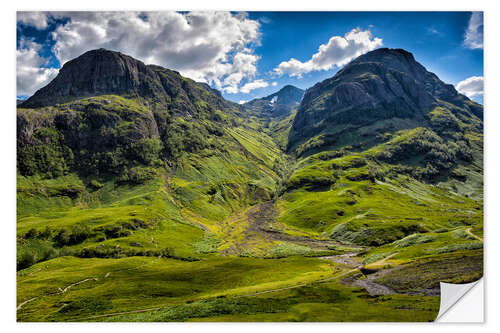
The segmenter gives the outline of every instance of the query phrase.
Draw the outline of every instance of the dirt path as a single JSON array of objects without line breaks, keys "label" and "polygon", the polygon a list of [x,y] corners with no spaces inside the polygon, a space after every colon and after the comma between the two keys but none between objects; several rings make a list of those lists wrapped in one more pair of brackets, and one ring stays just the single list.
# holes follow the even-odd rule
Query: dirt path
[{"label": "dirt path", "polygon": [[385,263],[387,260],[392,258],[398,254],[398,252],[396,252],[382,259],[372,263],[365,265],[366,266],[376,266]]},{"label": "dirt path", "polygon": [[[317,239],[301,236],[294,236],[281,231],[269,229],[269,226],[275,221],[278,216],[274,203],[271,200],[266,202],[262,203],[255,206],[250,209],[247,214],[250,226],[248,231],[260,234],[272,241],[285,241],[299,243],[303,245],[307,245],[313,247],[317,247],[326,248],[326,246],[338,246],[342,244],[331,240],[325,240]],[[350,246],[353,248],[357,248],[361,249],[364,247],[358,246]]]},{"label": "dirt path", "polygon": [[62,294],[66,292],[72,287],[83,283],[91,280],[98,281],[98,278],[92,277],[91,278],[87,278],[83,280],[73,283],[63,288],[58,288],[57,292],[49,293],[45,295],[34,297],[25,301],[24,301],[17,306],[16,311],[21,309],[22,307],[28,303],[33,301],[41,297],[54,295],[58,294]]},{"label": "dirt path", "polygon": [[22,306],[23,306],[28,303],[38,298],[39,297],[34,297],[32,298],[27,300],[21,303],[17,306],[16,311],[22,308]]},{"label": "dirt path", "polygon": [[[353,279],[341,281],[341,283],[348,285],[353,285],[364,288],[370,295],[379,295],[394,294],[397,292],[388,287],[374,282],[375,279],[391,271],[393,269],[383,269],[373,274],[364,273],[365,278],[354,277]],[[357,255],[357,253],[349,253],[341,255],[335,256],[319,257],[322,259],[327,259],[353,268],[351,272],[365,268],[370,269],[366,266],[374,265],[373,266],[381,265],[399,253],[395,253],[373,263],[367,265],[363,265],[351,258]]]},{"label": "dirt path", "polygon": [[90,277],[92,278],[87,278],[78,282],[71,284],[67,286],[63,289],[59,288],[60,292],[60,293],[64,293],[72,287],[83,283],[91,280],[98,281],[98,278],[94,277]]},{"label": "dirt path", "polygon": [[483,242],[483,238],[480,237],[476,235],[471,232],[472,227],[468,227],[470,228],[465,229],[465,232],[472,237],[482,242]]},{"label": "dirt path", "polygon": [[391,269],[383,269],[379,271],[372,274],[365,275],[365,278],[362,278],[351,281],[342,281],[341,283],[351,284],[360,287],[364,288],[370,295],[380,295],[397,294],[396,291],[384,285],[375,282],[375,280],[395,269],[393,268]]},{"label": "dirt path", "polygon": [[354,252],[352,253],[348,253],[340,255],[328,256],[318,257],[318,259],[325,259],[341,264],[352,267],[356,267],[360,265],[360,263],[351,258],[355,256],[359,253]]}]

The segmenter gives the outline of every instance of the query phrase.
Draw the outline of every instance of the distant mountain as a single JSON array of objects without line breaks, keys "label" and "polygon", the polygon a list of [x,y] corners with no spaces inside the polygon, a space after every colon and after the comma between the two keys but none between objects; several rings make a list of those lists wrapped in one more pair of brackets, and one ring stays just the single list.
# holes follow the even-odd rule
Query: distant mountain
[{"label": "distant mountain", "polygon": [[243,104],[243,107],[262,116],[285,117],[289,115],[292,109],[298,107],[305,91],[294,86],[290,85],[286,85],[277,92],[265,97],[252,100]]},{"label": "distant mountain", "polygon": [[369,141],[374,138],[369,133],[376,135],[387,131],[392,132],[397,129],[416,127],[418,125],[429,125],[432,121],[431,111],[441,107],[458,116],[467,117],[473,116],[482,119],[483,107],[463,95],[459,94],[452,85],[443,83],[435,74],[429,72],[415,60],[412,54],[404,50],[381,48],[358,57],[347,65],[334,76],[319,83],[308,89],[304,95],[290,132],[288,150],[293,151],[300,145],[315,137],[320,136],[324,146],[335,145],[345,139],[347,132],[349,137],[359,137],[358,141]]}]

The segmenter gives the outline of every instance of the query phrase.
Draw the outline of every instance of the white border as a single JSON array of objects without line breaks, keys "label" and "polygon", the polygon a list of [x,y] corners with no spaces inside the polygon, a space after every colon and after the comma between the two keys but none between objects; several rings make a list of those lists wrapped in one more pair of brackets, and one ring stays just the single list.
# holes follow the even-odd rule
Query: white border
[{"label": "white border", "polygon": [[[144,0],[127,3],[117,0],[108,1],[96,0],[88,0],[81,2],[72,2],[65,0],[26,0],[16,1],[3,1],[0,20],[3,46],[0,54],[2,70],[0,91],[3,103],[0,112],[0,133],[2,146],[1,173],[2,230],[1,234],[2,258],[0,274],[2,293],[0,312],[2,331],[51,332],[100,332],[105,331],[136,332],[140,329],[164,331],[233,332],[243,333],[258,330],[266,332],[274,330],[303,333],[307,329],[316,332],[346,331],[395,332],[420,332],[424,330],[450,330],[470,333],[499,326],[500,317],[498,311],[499,284],[490,281],[500,281],[498,274],[499,270],[497,260],[491,259],[500,251],[498,247],[500,242],[494,238],[499,237],[500,214],[495,209],[499,199],[500,177],[498,166],[499,158],[496,150],[500,141],[500,131],[495,127],[500,126],[500,106],[498,100],[500,85],[500,59],[498,37],[500,30],[500,17],[496,1],[470,0],[439,1],[433,0],[405,1],[397,0],[383,1],[379,0],[333,1],[312,0],[291,2],[285,1],[254,0],[237,3],[233,0],[218,0],[204,1],[186,0],[174,2]],[[230,324],[226,323],[208,324],[184,324],[180,323],[166,324],[143,323],[101,324],[19,324],[15,322],[15,197],[15,97],[16,91],[15,76],[15,51],[16,35],[15,14],[16,10],[196,10],[194,9],[241,10],[278,10],[311,11],[315,10],[336,11],[415,11],[447,11],[452,10],[485,11],[485,107],[485,238],[486,254],[485,258],[486,324],[391,324],[347,323],[286,323]],[[487,239],[494,239],[491,243]]]}]

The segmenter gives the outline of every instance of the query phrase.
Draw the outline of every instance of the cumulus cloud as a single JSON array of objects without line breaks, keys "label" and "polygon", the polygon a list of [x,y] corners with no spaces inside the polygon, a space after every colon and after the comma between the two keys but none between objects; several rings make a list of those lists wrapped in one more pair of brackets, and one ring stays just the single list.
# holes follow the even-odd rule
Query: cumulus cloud
[{"label": "cumulus cloud", "polygon": [[482,76],[473,76],[462,81],[457,84],[456,89],[461,93],[465,95],[470,98],[480,96],[484,95],[483,94],[484,85]]},{"label": "cumulus cloud", "polygon": [[271,85],[273,86],[277,86],[278,83],[275,81],[274,83],[273,81]]},{"label": "cumulus cloud", "polygon": [[35,91],[49,83],[57,74],[58,70],[54,68],[50,68],[46,67],[47,63],[47,59],[41,58],[38,52],[41,47],[41,45],[29,40],[21,39],[19,48],[16,50],[17,84],[17,96],[32,95]]},{"label": "cumulus cloud", "polygon": [[248,93],[253,90],[260,88],[263,88],[269,86],[268,82],[265,81],[261,79],[258,79],[247,83],[241,87],[240,91],[244,93]]},{"label": "cumulus cloud", "polygon": [[17,12],[17,22],[19,22],[25,25],[34,27],[37,29],[42,30],[48,27],[49,16],[48,13],[44,12],[27,12],[19,11],[21,12]]},{"label": "cumulus cloud", "polygon": [[474,49],[483,49],[483,12],[473,12],[470,18],[467,29],[465,35],[464,44],[467,48]]},{"label": "cumulus cloud", "polygon": [[373,38],[370,30],[363,30],[356,28],[345,34],[344,37],[338,36],[331,37],[328,43],[320,45],[317,53],[313,54],[310,60],[302,62],[294,58],[280,63],[274,70],[275,74],[282,75],[288,74],[290,76],[300,77],[304,74],[312,71],[329,70],[335,66],[339,67],[345,65],[354,58],[360,55],[376,48],[382,46],[382,38]]},{"label": "cumulus cloud", "polygon": [[91,49],[104,48],[128,54],[149,64],[155,64],[179,71],[183,75],[195,80],[209,83],[226,92],[237,93],[242,81],[252,79],[257,72],[258,56],[254,54],[253,47],[260,42],[260,22],[249,19],[245,13],[234,14],[227,12],[199,12],[181,13],[169,11],[169,12],[71,12],[62,15],[71,19],[65,24],[60,25],[51,33],[55,43],[52,50],[62,65],[67,61],[74,58]]}]

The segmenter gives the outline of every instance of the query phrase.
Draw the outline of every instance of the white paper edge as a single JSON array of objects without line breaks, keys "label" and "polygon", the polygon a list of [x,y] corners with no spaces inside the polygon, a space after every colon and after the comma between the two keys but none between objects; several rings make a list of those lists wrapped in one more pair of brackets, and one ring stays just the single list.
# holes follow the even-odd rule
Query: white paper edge
[{"label": "white paper edge", "polygon": [[483,278],[475,282],[466,284],[458,284],[440,283],[441,294],[440,301],[440,310],[435,322],[444,323],[480,323],[484,322],[484,285]]}]

